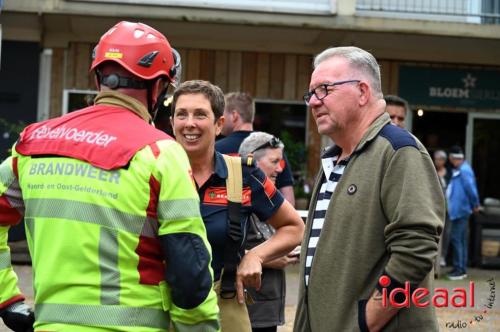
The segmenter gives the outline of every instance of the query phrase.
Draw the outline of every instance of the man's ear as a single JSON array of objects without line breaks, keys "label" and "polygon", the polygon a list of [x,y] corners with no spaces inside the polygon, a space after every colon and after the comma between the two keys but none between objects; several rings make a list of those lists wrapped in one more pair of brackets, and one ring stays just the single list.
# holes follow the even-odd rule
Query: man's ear
[{"label": "man's ear", "polygon": [[100,87],[101,88],[99,80],[97,75],[99,74],[95,73],[94,75],[94,79],[95,85],[98,91],[100,91]]},{"label": "man's ear", "polygon": [[232,119],[231,119],[233,123],[234,124],[239,122],[241,117],[239,113],[235,110],[232,110]]},{"label": "man's ear", "polygon": [[370,86],[365,82],[361,81],[359,84],[359,88],[360,92],[359,101],[360,106],[365,106],[369,101],[371,97],[372,91]]}]

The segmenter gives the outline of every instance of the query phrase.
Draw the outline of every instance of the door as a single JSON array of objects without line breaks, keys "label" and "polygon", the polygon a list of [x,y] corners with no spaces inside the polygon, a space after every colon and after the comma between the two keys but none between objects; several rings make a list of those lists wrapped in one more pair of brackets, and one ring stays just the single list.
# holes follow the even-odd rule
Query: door
[{"label": "door", "polygon": [[471,113],[468,114],[468,119],[466,141],[466,156],[468,161],[472,166],[476,176],[479,194],[481,202],[487,197],[500,198],[500,171],[500,113]]},{"label": "door", "polygon": [[467,113],[463,112],[454,112],[450,110],[446,111],[427,111],[419,113],[417,111],[413,111],[412,132],[424,145],[432,157],[435,150],[443,150],[448,151],[451,146],[456,145],[464,147],[466,139]]}]

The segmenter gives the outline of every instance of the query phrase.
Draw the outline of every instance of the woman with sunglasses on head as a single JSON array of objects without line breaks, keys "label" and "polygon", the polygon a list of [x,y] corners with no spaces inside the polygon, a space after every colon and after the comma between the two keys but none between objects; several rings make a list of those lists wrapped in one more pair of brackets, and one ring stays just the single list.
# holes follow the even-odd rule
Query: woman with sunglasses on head
[{"label": "woman with sunglasses on head", "polygon": [[[278,192],[271,181],[260,169],[242,159],[242,201],[238,213],[240,217],[239,229],[235,231],[241,235],[236,237],[230,221],[229,205],[227,197],[226,179],[228,175],[228,168],[222,154],[215,151],[215,137],[219,135],[224,122],[223,112],[224,108],[224,95],[220,88],[206,81],[195,80],[182,83],[174,92],[172,104],[172,126],[176,139],[186,150],[192,169],[194,181],[200,197],[200,207],[212,251],[215,287],[218,292],[222,331],[250,331],[251,329],[245,302],[245,287],[252,287],[258,290],[261,286],[262,265],[286,254],[301,242],[304,227],[301,218],[294,209]],[[248,219],[251,214],[256,214],[261,220],[265,220],[276,229],[276,233],[266,242],[250,250],[245,255],[243,244],[248,225]],[[237,273],[230,273],[236,256]],[[240,262],[237,258],[244,254]],[[231,209],[231,217],[235,214]]]},{"label": "woman with sunglasses on head", "polygon": [[[273,332],[277,331],[277,325],[284,325],[284,316],[286,285],[285,273],[284,268],[289,265],[298,263],[299,259],[298,252],[294,251],[272,261],[263,264],[264,267],[262,277],[261,288],[258,292],[250,288],[249,292],[256,304],[248,305],[248,309],[253,332]],[[239,154],[253,159],[257,167],[261,169],[268,178],[274,183],[277,177],[283,170],[281,163],[283,156],[284,145],[279,139],[272,135],[264,132],[252,132],[242,143],[239,150]],[[266,241],[273,235],[275,231],[273,227],[266,222],[259,219],[256,215],[252,215],[250,219],[250,225],[247,237],[246,246],[249,250]]]}]

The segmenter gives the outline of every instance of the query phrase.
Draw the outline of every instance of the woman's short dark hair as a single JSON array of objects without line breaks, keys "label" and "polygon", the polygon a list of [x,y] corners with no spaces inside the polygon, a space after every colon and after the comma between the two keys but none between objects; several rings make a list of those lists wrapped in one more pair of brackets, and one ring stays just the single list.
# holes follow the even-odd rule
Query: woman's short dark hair
[{"label": "woman's short dark hair", "polygon": [[177,99],[182,95],[189,94],[195,94],[199,93],[204,95],[209,101],[216,120],[218,120],[223,114],[225,105],[224,94],[218,86],[213,84],[208,81],[200,80],[189,80],[191,81],[186,81],[179,85],[174,92],[173,97],[171,109],[172,109],[172,115],[175,111]]}]

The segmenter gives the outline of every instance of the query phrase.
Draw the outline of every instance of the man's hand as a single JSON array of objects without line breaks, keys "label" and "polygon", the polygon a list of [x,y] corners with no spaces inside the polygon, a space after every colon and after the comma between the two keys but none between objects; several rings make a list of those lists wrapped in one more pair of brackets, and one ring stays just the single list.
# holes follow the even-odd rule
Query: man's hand
[{"label": "man's hand", "polygon": [[399,309],[393,307],[389,305],[385,308],[382,304],[382,294],[376,289],[366,304],[366,322],[369,332],[376,332],[382,330],[385,325],[396,315]]},{"label": "man's hand", "polygon": [[0,316],[3,320],[6,326],[12,330],[16,332],[30,332],[34,330],[33,325],[35,320],[34,318],[34,314],[30,307],[23,302],[16,302],[7,307],[0,312]]}]

